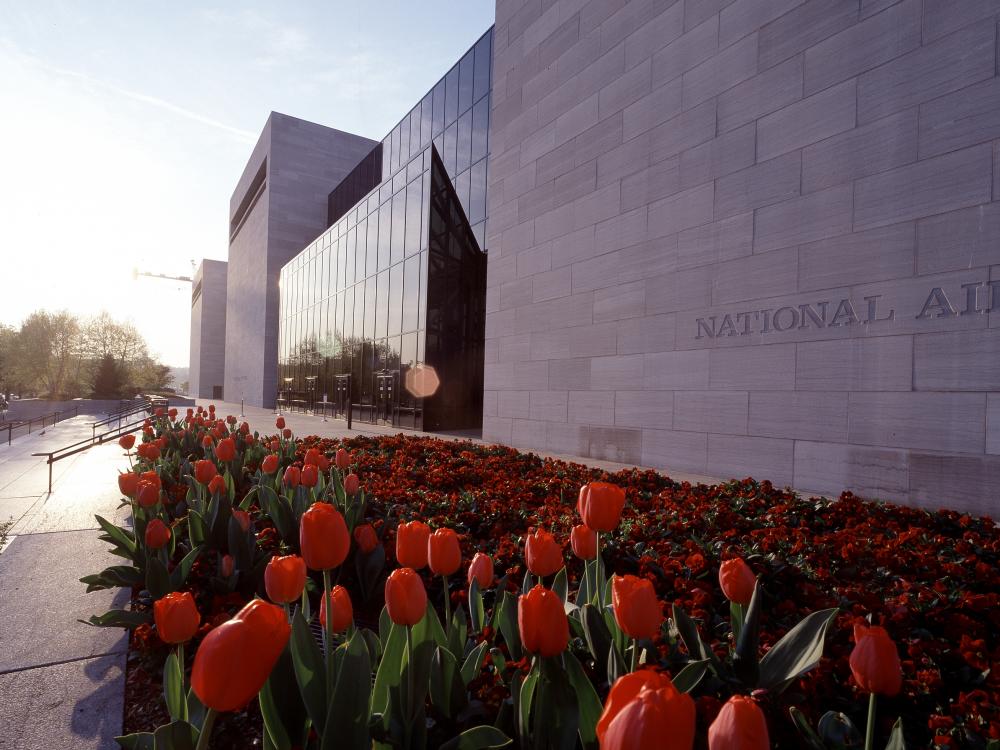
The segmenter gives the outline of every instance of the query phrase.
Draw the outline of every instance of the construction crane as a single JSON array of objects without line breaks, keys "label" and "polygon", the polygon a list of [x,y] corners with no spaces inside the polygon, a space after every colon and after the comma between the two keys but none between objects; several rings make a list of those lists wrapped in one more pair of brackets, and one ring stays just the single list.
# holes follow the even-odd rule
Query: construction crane
[{"label": "construction crane", "polygon": [[[132,271],[133,280],[137,280],[141,276],[165,280],[171,280],[191,283],[194,280],[189,276],[175,276],[167,274],[147,272],[148,271],[140,271],[137,267],[133,267],[133,273]],[[195,263],[192,259],[191,263],[193,268],[195,267]]]}]

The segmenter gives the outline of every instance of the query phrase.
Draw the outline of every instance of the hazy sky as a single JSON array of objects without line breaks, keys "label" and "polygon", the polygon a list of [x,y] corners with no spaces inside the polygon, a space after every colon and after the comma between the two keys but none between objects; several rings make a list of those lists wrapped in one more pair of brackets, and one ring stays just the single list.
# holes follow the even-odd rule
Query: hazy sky
[{"label": "hazy sky", "polygon": [[493,22],[494,0],[234,3],[217,5],[184,2],[0,0],[0,141],[4,145],[0,189],[0,322],[16,325],[35,308],[66,309],[85,316],[106,308],[115,317],[132,319],[165,363],[182,366],[189,360],[190,284],[132,277],[133,269],[190,276],[194,259],[227,259],[228,199],[270,110],[278,111],[379,140]]}]

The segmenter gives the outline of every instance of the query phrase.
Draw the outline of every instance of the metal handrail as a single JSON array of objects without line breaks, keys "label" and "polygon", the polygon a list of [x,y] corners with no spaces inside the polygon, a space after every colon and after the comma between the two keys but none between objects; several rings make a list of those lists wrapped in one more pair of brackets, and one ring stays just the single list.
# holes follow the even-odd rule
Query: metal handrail
[{"label": "metal handrail", "polygon": [[[48,420],[52,420],[51,424],[53,425],[62,420],[71,416],[77,416],[79,411],[78,405],[71,410],[57,411],[26,420],[20,420],[16,422],[10,422],[6,425],[8,433],[8,447],[12,442],[12,435],[14,430],[20,429],[27,425],[28,431],[27,435],[31,433],[32,425],[37,422],[41,422],[40,426],[44,428]],[[0,432],[4,428],[0,425]]]},{"label": "metal handrail", "polygon": [[107,441],[113,440],[142,429],[146,422],[145,418],[127,424],[114,427],[105,432],[90,439],[86,439],[60,448],[54,451],[33,453],[32,456],[46,456],[49,471],[48,494],[52,493],[52,480],[53,464],[61,459],[75,455],[88,449],[96,444],[102,444]]},{"label": "metal handrail", "polygon": [[103,419],[92,423],[92,436],[96,438],[96,428],[99,426],[105,426],[117,421],[120,427],[122,420],[137,413],[143,412],[148,413],[152,410],[152,402],[145,399],[142,403],[135,405],[130,408],[116,412]]}]

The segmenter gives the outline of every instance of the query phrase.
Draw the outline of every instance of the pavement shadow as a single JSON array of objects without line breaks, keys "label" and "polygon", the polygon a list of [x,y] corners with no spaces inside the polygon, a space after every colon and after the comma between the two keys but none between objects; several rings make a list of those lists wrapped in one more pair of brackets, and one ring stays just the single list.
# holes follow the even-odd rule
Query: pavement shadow
[{"label": "pavement shadow", "polygon": [[84,674],[95,688],[75,703],[71,721],[71,731],[74,736],[99,740],[97,747],[117,748],[115,737],[121,734],[124,705],[124,693],[123,688],[125,660],[125,653],[107,655],[86,661],[83,670]]}]

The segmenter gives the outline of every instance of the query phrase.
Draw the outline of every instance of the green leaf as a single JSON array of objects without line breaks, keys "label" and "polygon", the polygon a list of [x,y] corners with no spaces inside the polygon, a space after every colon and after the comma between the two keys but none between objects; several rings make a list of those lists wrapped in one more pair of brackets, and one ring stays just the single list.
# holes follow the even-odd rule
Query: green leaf
[{"label": "green leaf", "polygon": [[169,654],[164,665],[164,678],[163,687],[165,700],[171,719],[175,721],[188,721],[187,705],[184,684],[184,671],[175,649]]},{"label": "green leaf", "polygon": [[136,559],[137,545],[134,535],[126,530],[117,526],[106,519],[99,515],[95,515],[96,520],[111,540],[137,562],[140,561]]},{"label": "green leaf", "polygon": [[152,611],[138,612],[129,611],[118,609],[113,609],[99,616],[93,615],[87,620],[78,620],[78,622],[97,627],[123,627],[131,630],[141,625],[152,621]]},{"label": "green leaf", "polygon": [[321,749],[326,750],[340,749],[351,750],[366,750],[371,747],[369,728],[371,685],[371,664],[368,646],[360,632],[356,630],[349,641],[337,649],[340,653],[337,680],[330,702]]},{"label": "green leaf", "polygon": [[593,602],[594,596],[594,590],[592,582],[592,570],[593,564],[589,561],[585,561],[584,566],[584,572],[581,577],[575,601],[577,605],[582,607],[584,604]]},{"label": "green leaf", "polygon": [[470,625],[472,633],[478,633],[482,631],[485,620],[485,611],[482,594],[477,579],[473,578],[469,588],[468,600],[470,612]]},{"label": "green leaf", "polygon": [[448,718],[455,717],[464,706],[465,700],[464,684],[455,657],[450,650],[437,647],[433,655],[430,670],[430,695],[432,703]]},{"label": "green leaf", "polygon": [[492,750],[507,747],[512,744],[512,740],[494,726],[481,725],[467,730],[442,745],[440,750]]},{"label": "green leaf", "polygon": [[584,632],[584,637],[598,673],[603,678],[607,676],[607,669],[610,651],[612,647],[612,636],[600,611],[594,604],[586,603],[580,608],[581,620]]},{"label": "green leaf", "polygon": [[730,602],[731,627],[733,636],[734,643],[739,641],[744,621],[744,610],[742,605],[736,602]]},{"label": "green leaf", "polygon": [[533,667],[521,684],[518,694],[518,731],[522,747],[528,747],[531,739],[531,728],[530,721],[533,705],[534,694],[540,674],[538,667]]},{"label": "green leaf", "polygon": [[495,668],[498,675],[502,679],[506,681],[504,674],[507,662],[505,656],[499,648],[494,647],[490,649],[491,660]]},{"label": "green leaf", "polygon": [[426,612],[424,617],[417,624],[413,626],[412,635],[414,647],[426,641],[432,642],[435,646],[448,647],[448,641],[446,635],[436,611],[428,600]]},{"label": "green leaf", "polygon": [[366,555],[358,551],[355,555],[355,565],[358,579],[361,585],[363,598],[366,600],[378,590],[378,584],[385,567],[386,556],[384,547],[379,543],[372,552]]},{"label": "green leaf", "polygon": [[568,600],[568,582],[566,569],[564,565],[556,574],[552,585],[552,589],[560,598],[564,605]]},{"label": "green leaf", "polygon": [[484,641],[478,644],[467,656],[461,668],[461,676],[464,685],[467,685],[480,674],[488,643]]},{"label": "green leaf", "polygon": [[85,576],[79,580],[87,585],[86,593],[116,587],[129,588],[136,585],[141,585],[143,581],[142,571],[131,565],[116,565],[104,569],[101,573]]},{"label": "green leaf", "polygon": [[701,640],[696,623],[680,608],[675,603],[672,607],[672,617],[680,637],[692,659],[699,660],[708,659],[711,667],[716,673],[721,672],[721,666],[714,652]]},{"label": "green leaf", "polygon": [[894,725],[890,735],[889,741],[886,747],[886,750],[906,750],[907,746],[905,742],[902,723],[902,718],[899,718]]},{"label": "green leaf", "polygon": [[186,721],[174,721],[169,724],[161,726],[154,731],[155,750],[195,750],[195,745],[198,739],[198,730],[192,725]]},{"label": "green leaf", "polygon": [[389,621],[390,625],[386,635],[382,638],[383,652],[376,674],[372,698],[372,712],[385,715],[385,726],[388,727],[389,711],[390,688],[398,688],[400,684],[402,669],[406,647],[406,637],[405,628]]},{"label": "green leaf", "polygon": [[501,608],[499,620],[500,630],[507,645],[512,659],[517,660],[521,659],[523,655],[523,650],[520,637],[517,615],[517,600],[509,591],[504,591],[501,604]]},{"label": "green leaf", "polygon": [[452,620],[450,628],[448,632],[448,648],[457,661],[462,658],[465,652],[468,633],[468,626],[466,617],[462,608],[458,607],[452,613]]},{"label": "green leaf", "polygon": [[299,540],[299,530],[297,522],[288,501],[278,495],[269,487],[263,484],[260,488],[262,508],[271,519],[282,538],[284,542],[294,550],[298,550]]},{"label": "green leaf", "polygon": [[155,554],[151,554],[147,559],[146,588],[154,599],[159,599],[172,591],[169,575],[164,564]]},{"label": "green leaf", "polygon": [[297,745],[304,745],[303,733],[307,720],[306,710],[296,683],[296,677],[290,647],[286,647],[258,695],[265,729],[265,736],[275,750],[288,750]]},{"label": "green leaf", "polygon": [[694,689],[704,676],[707,670],[709,662],[706,658],[701,660],[688,662],[673,678],[673,682],[678,691],[685,693],[689,693]]},{"label": "green leaf", "polygon": [[789,710],[792,719],[803,740],[806,742],[810,750],[826,750],[826,746],[812,728],[804,714],[793,705]]},{"label": "green leaf", "polygon": [[861,747],[864,741],[861,733],[848,716],[842,712],[828,711],[820,719],[817,725],[817,732],[824,748],[831,748],[831,750],[844,750]]},{"label": "green leaf", "polygon": [[826,631],[838,610],[833,608],[810,614],[789,631],[761,660],[759,665],[760,677],[758,686],[764,689],[781,691],[797,677],[815,667],[822,656]]},{"label": "green leaf", "polygon": [[129,735],[117,736],[115,738],[122,750],[155,750],[155,742],[153,733],[143,732],[141,733],[134,733]]},{"label": "green leaf", "polygon": [[579,709],[579,725],[578,729],[580,740],[586,750],[597,750],[598,746],[596,731],[596,726],[603,710],[603,706],[594,686],[580,663],[570,650],[565,653],[565,661],[566,671],[570,682],[576,694],[576,698]]},{"label": "green leaf", "polygon": [[191,509],[188,514],[189,536],[191,543],[194,547],[198,547],[204,544],[208,537],[208,527],[203,516],[197,510]]},{"label": "green leaf", "polygon": [[326,675],[322,653],[310,629],[301,612],[297,612],[293,618],[290,645],[296,679],[302,699],[309,716],[319,733],[323,734],[327,714]]},{"label": "green leaf", "polygon": [[181,589],[185,583],[190,573],[194,563],[197,559],[201,551],[201,547],[196,547],[186,554],[170,574],[170,582],[172,590],[176,591]]},{"label": "green leaf", "polygon": [[752,596],[735,650],[733,658],[733,667],[735,675],[749,688],[756,688],[759,678],[759,667],[758,658],[760,623],[762,604],[761,586],[758,579],[755,584]]},{"label": "green leaf", "polygon": [[543,659],[540,679],[536,688],[535,724],[532,730],[535,748],[539,750],[575,750],[580,722],[581,713],[576,694],[560,664],[556,659]]}]

